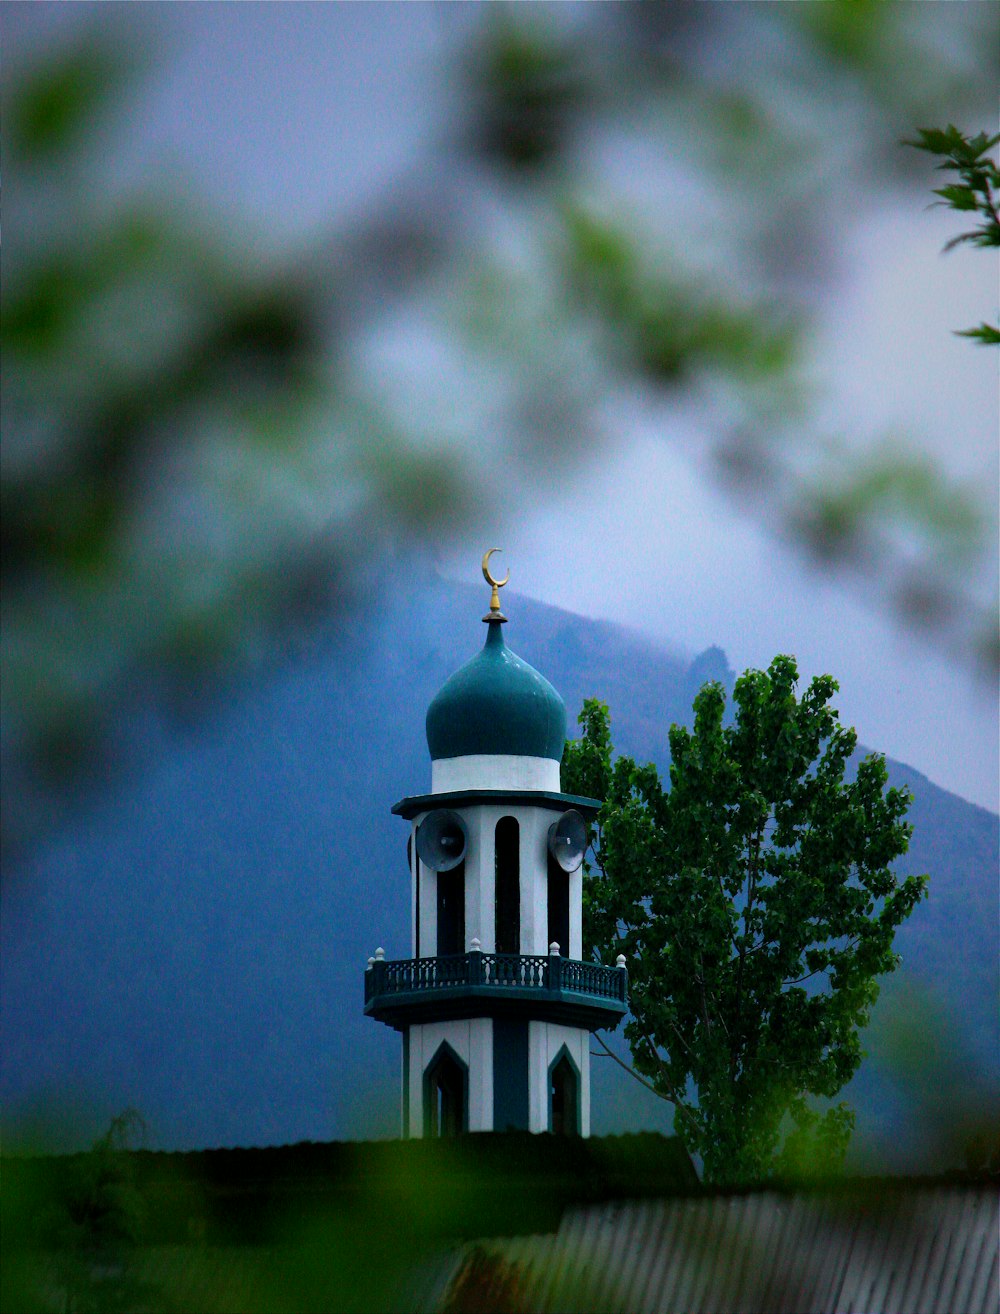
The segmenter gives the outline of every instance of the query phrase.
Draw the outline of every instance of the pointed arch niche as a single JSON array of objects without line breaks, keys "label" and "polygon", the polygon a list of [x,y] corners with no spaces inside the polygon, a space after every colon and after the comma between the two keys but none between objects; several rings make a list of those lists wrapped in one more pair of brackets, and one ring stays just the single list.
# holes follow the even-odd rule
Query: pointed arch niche
[{"label": "pointed arch niche", "polygon": [[423,1081],[424,1136],[429,1138],[459,1135],[469,1129],[469,1069],[447,1041],[443,1041],[425,1070]]},{"label": "pointed arch niche", "polygon": [[577,1136],[581,1131],[581,1099],[582,1087],[580,1071],[564,1043],[548,1068],[548,1087],[549,1131],[557,1135]]}]

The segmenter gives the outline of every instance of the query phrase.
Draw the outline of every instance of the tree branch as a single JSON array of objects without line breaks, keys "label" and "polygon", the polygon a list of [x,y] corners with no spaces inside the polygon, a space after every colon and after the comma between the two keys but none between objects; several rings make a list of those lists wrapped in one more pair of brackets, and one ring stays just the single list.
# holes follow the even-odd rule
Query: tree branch
[{"label": "tree branch", "polygon": [[696,1130],[700,1132],[700,1127],[681,1097],[677,1095],[676,1090],[668,1074],[666,1066],[649,1034],[643,1028],[637,1021],[637,1025],[653,1059],[658,1066],[665,1086],[671,1093],[671,1100],[679,1109],[683,1110]]},{"label": "tree branch", "polygon": [[[747,899],[743,912],[745,937],[751,936],[750,917],[753,906],[760,860],[760,852],[766,821],[758,829],[754,838],[747,890]],[[738,1039],[742,1032],[741,1019],[744,965],[747,952],[745,946],[738,949],[738,959],[734,1007],[734,1025]],[[737,1077],[737,1053],[727,1028],[727,1036],[730,1040],[730,1085],[735,1088]]]},{"label": "tree branch", "polygon": [[700,953],[698,958],[700,970],[694,979],[698,985],[701,998],[702,1010],[702,1017],[706,1030],[707,1034],[710,1038],[712,1030],[712,1023],[709,1016],[707,994],[705,982],[703,957]]},{"label": "tree branch", "polygon": [[686,1041],[682,1033],[675,1022],[671,1021],[670,1026],[681,1045],[691,1059],[694,1057],[692,1050]]},{"label": "tree branch", "polygon": [[[782,981],[781,987],[796,985],[824,972],[828,972],[833,964],[828,964],[824,967],[813,971],[801,977]],[[846,953],[860,942],[860,936],[856,936],[845,945],[843,949],[835,951],[840,954]]]},{"label": "tree branch", "polygon": [[598,1033],[594,1032],[594,1039],[605,1049],[605,1054],[599,1057],[609,1056],[641,1084],[660,1098],[667,1102],[676,1103],[671,1097],[658,1089],[648,1080],[638,1073],[614,1052],[610,1048]]},{"label": "tree branch", "polygon": [[[700,1134],[701,1129],[697,1121],[666,1077],[663,1063],[655,1049],[651,1046],[652,1052],[664,1074],[664,1083],[669,1093],[664,1093],[625,1062],[609,1047],[599,1033],[595,1031],[593,1036],[609,1056],[642,1085],[664,1101],[671,1103],[692,1125],[695,1131]],[[651,1045],[648,1037],[643,1032],[643,1038]]]},{"label": "tree branch", "polygon": [[[722,879],[721,873],[716,872],[716,878],[720,892],[724,903],[731,903],[726,894]],[[728,931],[730,942],[736,954],[740,953],[736,939],[731,931]]]}]

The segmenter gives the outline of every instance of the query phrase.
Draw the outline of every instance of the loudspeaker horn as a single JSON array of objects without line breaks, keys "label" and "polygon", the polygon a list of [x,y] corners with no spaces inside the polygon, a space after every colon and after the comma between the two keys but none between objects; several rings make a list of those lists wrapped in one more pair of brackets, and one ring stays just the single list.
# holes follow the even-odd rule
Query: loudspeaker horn
[{"label": "loudspeaker horn", "polygon": [[416,844],[419,859],[427,867],[436,871],[447,871],[457,866],[465,856],[467,841],[467,833],[464,823],[456,813],[446,810],[437,810],[429,814],[417,829]]},{"label": "loudspeaker horn", "polygon": [[580,813],[575,810],[569,810],[550,826],[548,834],[548,851],[565,872],[574,872],[582,862],[587,842],[587,825]]}]

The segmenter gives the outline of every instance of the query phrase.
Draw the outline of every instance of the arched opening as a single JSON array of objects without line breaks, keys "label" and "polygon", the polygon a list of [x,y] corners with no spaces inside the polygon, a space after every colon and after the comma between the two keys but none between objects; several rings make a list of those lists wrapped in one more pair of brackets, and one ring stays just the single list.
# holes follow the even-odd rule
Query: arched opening
[{"label": "arched opening", "polygon": [[580,1135],[580,1081],[579,1072],[572,1060],[565,1045],[549,1069],[549,1104],[550,1108],[549,1129],[554,1135]]},{"label": "arched opening", "polygon": [[442,1043],[424,1074],[424,1132],[427,1137],[453,1136],[466,1132],[468,1125],[468,1069],[447,1042]]},{"label": "arched opening", "polygon": [[495,829],[495,947],[497,953],[516,954],[520,953],[519,825],[515,818],[508,816],[500,819]]},{"label": "arched opening", "polygon": [[564,957],[570,957],[569,930],[570,909],[569,890],[569,875],[549,853],[548,858],[547,887],[548,891],[548,943],[558,942],[560,949],[560,954]]},{"label": "arched opening", "polygon": [[459,954],[465,952],[465,863],[464,858],[457,866],[446,871],[439,871],[437,876],[437,956]]}]

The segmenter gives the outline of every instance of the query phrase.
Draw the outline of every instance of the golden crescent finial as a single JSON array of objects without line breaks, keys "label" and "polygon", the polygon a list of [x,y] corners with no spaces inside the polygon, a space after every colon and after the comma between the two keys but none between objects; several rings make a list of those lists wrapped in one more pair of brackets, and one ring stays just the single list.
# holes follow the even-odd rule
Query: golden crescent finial
[{"label": "golden crescent finial", "polygon": [[491,574],[489,568],[489,560],[492,554],[502,551],[502,549],[496,548],[491,548],[484,554],[482,562],[482,569],[485,580],[489,584],[495,589],[503,586],[509,581],[509,568],[503,580],[496,580]]},{"label": "golden crescent finial", "polygon": [[502,614],[500,608],[498,589],[506,584],[509,579],[509,568],[503,580],[496,580],[490,572],[489,565],[490,556],[502,550],[498,548],[490,548],[484,555],[482,561],[482,571],[485,579],[492,589],[489,614],[483,618],[486,622],[495,621],[503,622],[507,619]]}]

